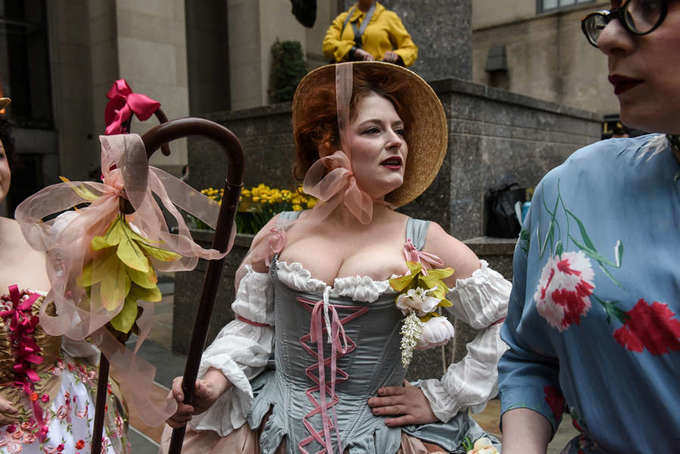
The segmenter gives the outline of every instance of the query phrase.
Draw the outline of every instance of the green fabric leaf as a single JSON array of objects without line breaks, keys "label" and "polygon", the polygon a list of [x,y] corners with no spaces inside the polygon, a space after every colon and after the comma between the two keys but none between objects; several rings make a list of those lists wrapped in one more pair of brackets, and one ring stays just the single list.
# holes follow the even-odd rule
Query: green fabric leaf
[{"label": "green fabric leaf", "polygon": [[156,247],[143,243],[139,243],[139,245],[149,256],[153,257],[158,260],[165,262],[171,262],[177,260],[182,256],[174,252],[160,248]]},{"label": "green fabric leaf", "polygon": [[596,249],[589,236],[588,235],[584,225],[580,220],[574,213],[569,210],[565,208],[566,213],[575,220],[579,229],[582,238],[585,245],[591,250],[596,251]]},{"label": "green fabric leaf", "polygon": [[118,245],[117,250],[117,255],[123,263],[129,267],[145,273],[150,270],[149,261],[135,241],[130,238],[127,234],[125,234]]},{"label": "green fabric leaf", "polygon": [[95,236],[91,242],[91,246],[94,251],[97,251],[105,248],[117,246],[122,239],[123,235],[122,224],[121,220],[118,216],[111,224],[103,236]]},{"label": "green fabric leaf", "polygon": [[130,291],[131,281],[127,273],[125,264],[119,260],[117,254],[110,254],[99,270],[95,268],[95,273],[104,273],[105,278],[101,280],[100,289],[102,304],[107,310],[112,311],[119,307],[127,296]]},{"label": "green fabric leaf", "polygon": [[158,287],[147,289],[142,287],[134,286],[133,287],[129,295],[136,301],[159,302],[162,300],[162,295]]},{"label": "green fabric leaf", "polygon": [[158,279],[153,267],[149,267],[149,271],[145,273],[139,271],[135,269],[127,267],[127,272],[131,280],[136,284],[141,287],[149,289],[156,288]]},{"label": "green fabric leaf", "polygon": [[137,302],[129,298],[126,298],[123,308],[110,322],[114,329],[123,333],[128,333],[132,328],[136,320],[138,312]]}]

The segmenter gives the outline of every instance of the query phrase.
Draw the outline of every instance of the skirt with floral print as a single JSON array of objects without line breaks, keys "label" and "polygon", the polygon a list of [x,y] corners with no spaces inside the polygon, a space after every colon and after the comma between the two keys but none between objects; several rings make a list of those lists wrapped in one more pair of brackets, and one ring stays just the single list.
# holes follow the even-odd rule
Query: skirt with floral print
[{"label": "skirt with floral print", "polygon": [[[60,386],[52,399],[47,394],[31,396],[32,399],[42,399],[43,404],[51,399],[43,414],[43,418],[48,427],[47,437],[40,441],[38,435],[39,429],[38,424],[30,411],[22,414],[31,416],[22,417],[20,421],[0,427],[0,454],[47,454],[58,453],[89,454],[91,450],[91,443],[93,431],[97,377],[96,369],[90,366],[72,359],[62,357],[48,372],[53,380],[60,380]],[[130,449],[127,437],[127,417],[124,407],[109,385],[105,419],[105,431],[102,443],[102,454],[113,454],[128,453]],[[29,399],[26,395],[23,407],[31,409]]]}]

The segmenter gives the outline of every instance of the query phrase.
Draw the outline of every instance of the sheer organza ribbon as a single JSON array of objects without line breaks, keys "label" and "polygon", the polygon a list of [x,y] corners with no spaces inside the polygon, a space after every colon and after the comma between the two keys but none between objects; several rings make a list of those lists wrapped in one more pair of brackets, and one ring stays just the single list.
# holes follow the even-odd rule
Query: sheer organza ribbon
[{"label": "sheer organza ribbon", "polygon": [[106,135],[110,135],[119,134],[124,132],[123,124],[130,119],[133,113],[136,114],[139,119],[143,121],[153,115],[160,106],[159,102],[145,95],[133,92],[127,83],[123,78],[115,81],[111,88],[106,95],[109,100],[105,109],[105,113]]},{"label": "sheer organza ribbon", "polygon": [[17,285],[10,285],[9,290],[9,298],[12,304],[10,308],[0,313],[0,318],[4,319],[6,323],[9,321],[10,340],[12,344],[12,352],[15,359],[13,371],[18,379],[13,384],[23,390],[31,404],[34,416],[39,429],[37,436],[41,442],[45,440],[48,431],[48,427],[44,420],[43,410],[34,396],[34,384],[41,379],[32,367],[43,363],[43,358],[40,354],[41,350],[35,339],[35,330],[38,324],[38,317],[33,315],[31,311],[33,305],[41,296],[36,293],[29,293],[22,302],[22,294],[19,290]]},{"label": "sheer organza ribbon", "polygon": [[406,261],[418,263],[424,266],[422,267],[423,274],[427,274],[426,269],[441,268],[445,267],[445,265],[441,258],[433,254],[418,250],[409,238],[404,245],[404,254]]},{"label": "sheer organza ribbon", "polygon": [[[130,352],[102,327],[121,311],[125,296],[111,302],[110,292],[100,283],[95,283],[87,291],[76,283],[84,268],[99,252],[94,252],[90,246],[93,237],[102,235],[115,219],[120,216],[120,198],[127,198],[135,211],[125,217],[133,230],[153,244],[181,255],[177,261],[165,262],[149,257],[155,271],[182,271],[194,269],[199,258],[212,260],[221,258],[227,254],[211,249],[204,249],[194,242],[178,207],[215,228],[220,206],[176,178],[159,169],[149,166],[144,143],[137,134],[100,136],[102,182],[68,182],[47,187],[27,199],[17,207],[15,215],[29,244],[35,249],[47,252],[47,272],[51,288],[41,308],[40,320],[44,330],[51,335],[64,335],[77,341],[91,336],[109,360],[113,369],[118,371],[124,394],[139,395],[142,400],[137,402],[142,417],[149,425],[156,425],[174,412],[174,408],[159,409],[148,402],[139,384],[143,382],[151,385],[155,369]],[[139,348],[152,323],[153,304],[148,304],[137,323],[141,330],[135,351]],[[171,233],[160,205],[168,211],[177,225],[177,233]],[[105,267],[93,270],[93,274],[108,272]],[[56,311],[54,316],[46,310],[53,306]],[[228,244],[231,249],[236,228]],[[53,215],[67,211],[55,219]]]},{"label": "sheer organza ribbon", "polygon": [[[266,237],[253,246],[243,263],[265,263],[268,267],[273,255],[280,252],[285,246],[286,242],[285,232],[296,223],[319,223],[329,216],[339,205],[344,205],[357,220],[363,224],[368,224],[372,221],[374,203],[388,204],[383,201],[375,201],[358,186],[351,164],[351,135],[349,130],[350,118],[350,105],[353,87],[353,69],[352,62],[335,64],[335,79],[337,118],[341,149],[328,156],[320,158],[308,169],[303,182],[303,191],[319,199],[319,203],[302,218],[294,220],[279,220],[275,228],[266,233]],[[245,271],[240,267],[235,276],[236,288]],[[272,243],[277,248],[271,248]]]}]

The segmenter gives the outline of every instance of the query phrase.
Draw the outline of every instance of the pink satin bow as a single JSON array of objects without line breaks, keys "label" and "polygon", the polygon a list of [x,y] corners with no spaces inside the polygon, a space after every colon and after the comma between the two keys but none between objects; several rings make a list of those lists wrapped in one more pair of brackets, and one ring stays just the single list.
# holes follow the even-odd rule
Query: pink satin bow
[{"label": "pink satin bow", "polygon": [[312,165],[305,176],[303,188],[306,193],[319,199],[322,203],[316,205],[313,211],[318,220],[324,219],[336,208],[343,203],[352,214],[363,224],[367,224],[371,222],[373,210],[373,201],[370,196],[358,187],[349,159],[343,151],[339,150],[331,155],[319,159]]},{"label": "pink satin bow", "polygon": [[34,391],[34,384],[40,380],[39,376],[33,369],[33,365],[38,365],[43,362],[43,358],[40,354],[41,350],[35,340],[34,335],[39,319],[30,312],[34,303],[40,298],[40,294],[30,293],[26,299],[22,301],[22,295],[17,285],[11,285],[9,289],[9,295],[12,306],[7,310],[0,312],[0,317],[9,322],[10,338],[12,346],[12,352],[15,360],[13,370],[17,377],[15,385],[23,390],[31,404],[36,421],[40,429],[37,435],[41,442],[45,440],[48,429],[43,417],[43,411],[38,402],[32,398]]},{"label": "pink satin bow", "polygon": [[129,120],[133,113],[142,121],[148,119],[160,106],[159,102],[145,95],[137,93],[133,93],[125,79],[120,79],[115,81],[106,96],[110,100],[107,104],[105,112],[106,135],[120,134],[126,132],[123,127],[124,123]]},{"label": "pink satin bow", "polygon": [[441,268],[445,266],[445,265],[441,258],[433,254],[418,250],[409,238],[404,245],[404,253],[406,261],[417,263],[419,263],[423,266],[422,270],[423,274],[427,275],[426,269]]}]

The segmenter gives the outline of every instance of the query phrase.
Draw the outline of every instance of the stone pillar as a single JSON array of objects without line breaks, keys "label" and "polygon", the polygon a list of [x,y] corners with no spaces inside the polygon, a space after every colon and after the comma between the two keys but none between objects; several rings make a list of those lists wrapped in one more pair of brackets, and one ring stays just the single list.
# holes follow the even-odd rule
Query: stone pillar
[{"label": "stone pillar", "polygon": [[[381,0],[382,5],[398,14],[419,49],[418,61],[410,68],[428,80],[437,80],[452,77],[472,80],[471,19],[471,0]],[[356,2],[349,0],[344,0],[345,11]]]}]

